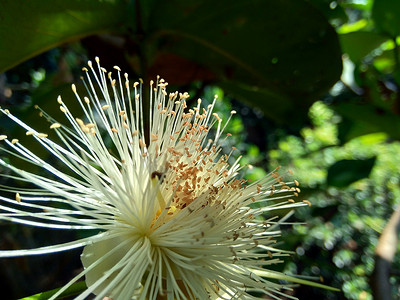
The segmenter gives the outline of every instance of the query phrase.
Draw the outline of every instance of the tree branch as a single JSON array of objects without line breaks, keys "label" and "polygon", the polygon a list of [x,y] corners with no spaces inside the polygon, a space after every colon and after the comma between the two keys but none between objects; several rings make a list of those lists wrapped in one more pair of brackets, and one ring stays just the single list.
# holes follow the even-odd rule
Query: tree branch
[{"label": "tree branch", "polygon": [[398,238],[400,230],[400,206],[393,213],[390,219],[384,229],[379,239],[375,253],[375,266],[370,278],[370,282],[373,296],[375,300],[392,300],[391,286],[390,283],[391,267],[396,251],[398,242]]}]

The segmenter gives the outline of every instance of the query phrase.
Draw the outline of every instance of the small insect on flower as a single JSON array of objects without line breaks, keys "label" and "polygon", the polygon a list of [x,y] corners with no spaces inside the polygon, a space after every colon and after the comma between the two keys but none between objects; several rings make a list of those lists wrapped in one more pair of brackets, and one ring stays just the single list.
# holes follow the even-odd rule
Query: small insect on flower
[{"label": "small insect on flower", "polygon": [[38,189],[4,188],[12,197],[0,196],[0,219],[32,226],[73,230],[97,230],[95,235],[66,243],[41,247],[36,249],[0,251],[0,257],[10,257],[45,254],[83,247],[81,258],[84,270],[57,292],[51,299],[55,299],[66,289],[81,279],[85,280],[87,287],[76,299],[84,299],[93,293],[98,300],[107,297],[119,299],[262,299],[264,295],[277,300],[288,287],[275,279],[289,279],[283,274],[268,270],[268,266],[280,262],[284,252],[274,248],[275,238],[280,235],[278,220],[273,216],[276,210],[307,206],[304,202],[293,200],[298,182],[284,183],[276,170],[264,178],[251,184],[239,178],[239,159],[230,164],[231,154],[223,154],[220,141],[227,123],[213,111],[215,100],[205,108],[199,99],[197,105],[189,110],[186,104],[187,93],[167,93],[167,82],[160,78],[150,82],[149,111],[143,109],[142,96],[143,81],[130,84],[127,74],[121,75],[120,68],[114,67],[116,75],[103,69],[96,58],[97,66],[89,61],[88,68],[84,68],[86,95],[82,99],[74,84],[72,90],[82,110],[73,114],[59,96],[57,101],[67,121],[58,122],[41,110],[42,115],[50,122],[49,130],[59,142],[20,120],[5,108],[0,111],[26,130],[27,139],[34,139],[65,166],[65,172],[43,160],[17,140],[1,134],[2,149],[7,153],[42,168],[49,176],[36,174],[17,168],[6,159],[0,159],[0,166],[14,172],[13,178],[36,185]]}]

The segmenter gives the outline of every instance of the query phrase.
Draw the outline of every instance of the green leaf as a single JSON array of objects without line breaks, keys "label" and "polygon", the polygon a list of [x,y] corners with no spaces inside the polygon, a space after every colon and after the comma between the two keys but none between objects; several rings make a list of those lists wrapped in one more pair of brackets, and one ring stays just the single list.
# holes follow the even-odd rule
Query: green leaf
[{"label": "green leaf", "polygon": [[343,52],[348,54],[351,60],[356,63],[360,62],[361,60],[373,50],[380,46],[383,42],[387,41],[387,37],[380,34],[373,32],[361,31],[357,31],[339,35],[340,41],[342,48]]},{"label": "green leaf", "polygon": [[[286,116],[282,114],[289,106],[292,111],[305,116],[308,108],[318,97],[329,89],[339,78],[341,71],[341,52],[336,33],[324,16],[310,4],[302,0],[261,1],[263,0],[241,1],[220,0],[192,1],[176,0],[172,1],[160,1],[149,22],[153,26],[149,29],[154,32],[154,48],[161,49],[165,53],[173,53],[210,70],[216,78],[224,80],[224,89],[235,89],[235,93],[241,85],[248,91],[252,90],[252,94],[246,97],[246,101],[253,104],[283,120]],[[277,99],[270,100],[269,95],[279,95]],[[291,122],[288,116],[286,122]],[[229,80],[229,86],[225,84]]]},{"label": "green leaf", "polygon": [[[82,292],[87,288],[85,283],[84,281],[80,281],[75,283],[65,290],[57,299],[60,299],[80,294]],[[58,288],[52,290],[40,293],[20,299],[21,300],[46,300],[53,296],[56,292],[57,292],[62,288]]]},{"label": "green leaf", "polygon": [[327,183],[328,185],[338,187],[345,187],[358,180],[369,177],[369,175],[375,163],[376,157],[371,158],[366,160],[342,160],[335,163],[328,168]]},{"label": "green leaf", "polygon": [[90,35],[106,32],[124,32],[125,26],[129,25],[133,9],[124,0],[109,0],[105,1],[91,0],[80,1],[76,0],[36,0],[30,1],[18,0],[0,1],[0,73],[38,54],[67,42],[71,42]]},{"label": "green leaf", "polygon": [[339,125],[339,138],[342,143],[346,142],[355,137],[371,133],[384,132],[394,139],[400,139],[400,121],[399,116],[387,110],[371,105],[351,103],[341,103],[334,106],[333,107],[335,111],[343,117],[343,121]]},{"label": "green leaf", "polygon": [[396,0],[375,0],[373,4],[372,11],[372,16],[378,29],[392,37],[396,37],[396,36],[400,35],[400,17],[399,19],[400,11],[400,1]]}]

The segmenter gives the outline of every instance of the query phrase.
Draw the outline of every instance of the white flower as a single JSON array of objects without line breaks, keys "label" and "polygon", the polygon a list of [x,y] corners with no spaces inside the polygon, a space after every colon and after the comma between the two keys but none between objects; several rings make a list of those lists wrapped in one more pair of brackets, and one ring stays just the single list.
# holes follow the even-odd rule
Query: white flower
[{"label": "white flower", "polygon": [[24,128],[31,136],[68,168],[68,172],[63,172],[40,158],[15,139],[10,140],[4,134],[0,138],[7,145],[1,149],[49,172],[47,177],[21,170],[1,158],[0,165],[14,172],[14,178],[35,184],[39,189],[25,189],[8,187],[6,191],[15,193],[15,200],[1,196],[0,219],[34,226],[75,230],[98,230],[99,234],[64,244],[48,246],[36,249],[1,251],[0,257],[8,257],[50,253],[84,246],[81,259],[85,269],[59,292],[84,277],[89,288],[75,299],[84,299],[93,292],[98,300],[106,296],[118,299],[260,299],[248,292],[257,292],[276,299],[286,287],[261,277],[286,278],[283,274],[267,271],[266,266],[280,262],[283,253],[273,247],[275,237],[280,235],[279,222],[274,216],[274,210],[307,205],[292,200],[298,189],[294,183],[285,184],[275,170],[260,181],[250,184],[238,177],[239,159],[232,164],[228,163],[231,157],[221,152],[220,141],[224,131],[221,118],[212,112],[215,101],[204,109],[200,99],[192,110],[186,107],[187,93],[166,93],[167,83],[162,79],[150,83],[150,112],[142,108],[142,83],[130,84],[126,73],[121,80],[120,68],[116,67],[117,79],[100,66],[97,58],[97,72],[89,61],[85,79],[88,96],[80,99],[74,84],[72,88],[82,109],[82,119],[74,117],[59,96],[58,102],[71,127],[62,125],[43,112],[43,116],[52,123],[50,127],[60,139],[59,144],[18,119],[5,108],[0,111]]}]

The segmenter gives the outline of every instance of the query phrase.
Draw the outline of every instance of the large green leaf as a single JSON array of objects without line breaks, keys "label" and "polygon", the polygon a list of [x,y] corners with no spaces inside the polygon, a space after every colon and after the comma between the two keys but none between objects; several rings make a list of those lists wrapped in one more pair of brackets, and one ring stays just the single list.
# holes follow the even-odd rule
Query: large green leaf
[{"label": "large green leaf", "polygon": [[[269,93],[282,95],[282,106],[292,106],[292,112],[301,113],[304,106],[304,112],[315,99],[328,90],[341,74],[341,53],[336,33],[323,15],[310,4],[301,0],[259,1],[235,1],[223,0],[189,1],[175,0],[173,1],[160,1],[157,8],[151,16],[151,31],[156,33],[155,38],[158,46],[162,46],[163,51],[169,51],[196,62],[210,69],[220,78],[254,87],[265,89]],[[261,93],[258,98],[265,102],[270,100]],[[249,102],[255,102],[253,97]]]},{"label": "large green leaf", "polygon": [[345,187],[354,182],[361,179],[369,177],[369,175],[375,163],[376,157],[371,158],[366,160],[342,160],[335,163],[328,168],[327,183],[328,185],[338,187]]},{"label": "large green leaf", "polygon": [[67,1],[63,0],[34,0],[30,1],[18,0],[4,0],[0,2],[0,72],[10,68],[38,54],[67,42],[75,41],[83,37],[98,33],[114,31],[121,32],[125,30],[122,28],[131,22],[132,8],[128,6],[126,1],[120,0],[109,0],[105,1],[91,0],[71,0]]}]

